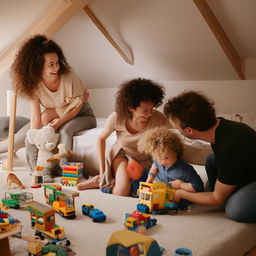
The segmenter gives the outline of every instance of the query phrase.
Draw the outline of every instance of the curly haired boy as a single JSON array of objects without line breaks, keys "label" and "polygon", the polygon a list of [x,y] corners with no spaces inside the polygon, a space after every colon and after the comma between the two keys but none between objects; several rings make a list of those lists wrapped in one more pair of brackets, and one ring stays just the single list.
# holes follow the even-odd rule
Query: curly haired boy
[{"label": "curly haired boy", "polygon": [[[176,189],[180,189],[185,190],[191,192],[196,192],[203,191],[203,183],[200,177],[195,170],[192,165],[189,164],[181,158],[183,153],[183,145],[178,135],[171,130],[165,127],[160,127],[149,130],[142,135],[138,143],[138,148],[140,151],[151,155],[154,161],[152,165],[148,174],[147,182],[152,183],[155,179],[166,184],[171,186]],[[183,208],[192,203],[181,199],[179,207]]]}]

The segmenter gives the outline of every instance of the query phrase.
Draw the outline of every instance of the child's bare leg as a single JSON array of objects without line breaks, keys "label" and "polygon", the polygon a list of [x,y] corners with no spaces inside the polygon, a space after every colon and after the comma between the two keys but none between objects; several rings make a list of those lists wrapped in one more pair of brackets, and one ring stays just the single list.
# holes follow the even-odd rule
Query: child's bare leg
[{"label": "child's bare leg", "polygon": [[115,158],[112,164],[112,168],[115,175],[115,184],[112,190],[112,194],[114,194],[124,196],[129,196],[131,191],[131,186],[129,177],[127,175],[126,171],[127,163],[127,159],[121,158]]},{"label": "child's bare leg", "polygon": [[89,179],[84,182],[77,185],[76,188],[79,190],[83,190],[90,189],[99,188],[99,186],[100,176],[98,175],[95,176]]}]

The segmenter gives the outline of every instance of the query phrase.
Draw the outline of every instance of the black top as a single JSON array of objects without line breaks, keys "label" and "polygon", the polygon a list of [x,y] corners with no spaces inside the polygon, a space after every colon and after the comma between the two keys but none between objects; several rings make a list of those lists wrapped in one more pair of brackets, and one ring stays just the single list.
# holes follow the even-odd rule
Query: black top
[{"label": "black top", "polygon": [[217,178],[221,182],[225,184],[232,185],[244,185],[256,181],[256,131],[247,125],[233,121],[227,120],[223,118],[219,118],[220,122],[216,130],[215,135],[215,144],[211,144],[215,156],[218,174]]}]

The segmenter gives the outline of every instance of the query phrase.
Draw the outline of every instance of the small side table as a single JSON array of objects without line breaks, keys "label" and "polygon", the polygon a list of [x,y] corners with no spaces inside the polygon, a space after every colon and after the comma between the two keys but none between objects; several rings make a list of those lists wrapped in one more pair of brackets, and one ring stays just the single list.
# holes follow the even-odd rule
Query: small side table
[{"label": "small side table", "polygon": [[21,224],[19,223],[18,222],[17,226],[9,231],[1,233],[0,234],[0,246],[1,256],[11,256],[9,241],[9,236],[10,236],[21,231]]}]

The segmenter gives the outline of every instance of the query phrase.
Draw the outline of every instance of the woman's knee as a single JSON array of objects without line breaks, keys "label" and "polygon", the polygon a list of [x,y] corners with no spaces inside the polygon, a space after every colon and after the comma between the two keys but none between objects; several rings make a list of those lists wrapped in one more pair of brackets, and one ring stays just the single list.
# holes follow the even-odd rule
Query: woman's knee
[{"label": "woman's knee", "polygon": [[124,196],[130,196],[131,186],[130,180],[126,172],[127,161],[129,161],[127,159],[123,158],[117,158],[113,160],[112,165],[112,169],[115,175],[115,185],[112,191],[112,193],[117,195]]},{"label": "woman's knee", "polygon": [[59,117],[54,109],[45,109],[41,114],[41,121],[43,125],[47,125],[48,124],[55,119]]},{"label": "woman's knee", "polygon": [[48,120],[50,120],[47,114],[43,112],[41,115],[41,121],[43,126],[47,125],[50,121]]},{"label": "woman's knee", "polygon": [[256,182],[249,184],[239,190],[232,195],[227,201],[225,207],[226,216],[230,219],[238,222],[249,223],[256,223]]},{"label": "woman's knee", "polygon": [[121,196],[130,196],[131,192],[130,183],[129,186],[120,186],[117,184],[115,184],[114,189],[113,187],[112,194],[113,194]]}]

